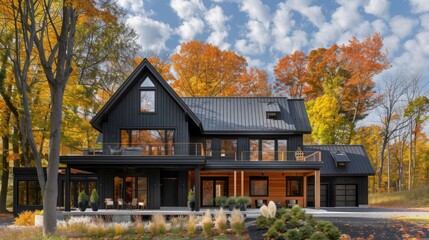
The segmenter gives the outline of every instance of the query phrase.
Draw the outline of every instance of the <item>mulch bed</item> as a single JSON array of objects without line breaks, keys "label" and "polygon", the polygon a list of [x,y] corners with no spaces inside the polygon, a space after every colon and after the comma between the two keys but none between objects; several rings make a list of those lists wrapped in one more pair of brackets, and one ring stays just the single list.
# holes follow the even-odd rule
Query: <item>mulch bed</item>
[{"label": "mulch bed", "polygon": [[[344,234],[348,234],[353,239],[387,239],[391,240],[400,239],[416,239],[429,238],[429,229],[426,227],[400,220],[392,219],[355,218],[317,218],[320,220],[325,220],[330,221],[339,228],[339,230]],[[248,234],[251,240],[259,240],[264,239],[263,234],[267,232],[267,229],[262,230],[258,230],[254,224],[248,225]]]}]

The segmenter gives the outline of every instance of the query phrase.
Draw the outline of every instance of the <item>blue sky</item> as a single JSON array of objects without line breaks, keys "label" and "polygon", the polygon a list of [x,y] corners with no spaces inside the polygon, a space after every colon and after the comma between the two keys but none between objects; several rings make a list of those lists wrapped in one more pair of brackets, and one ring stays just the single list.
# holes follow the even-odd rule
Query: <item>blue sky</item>
[{"label": "blue sky", "polygon": [[176,52],[180,43],[192,40],[201,40],[218,46],[222,49],[233,50],[247,59],[249,66],[255,66],[271,72],[278,59],[297,50],[309,51],[321,47],[328,47],[335,43],[341,44],[346,43],[353,35],[361,39],[378,31],[384,39],[385,48],[389,51],[389,58],[394,69],[398,67],[414,69],[422,69],[427,72],[426,66],[429,61],[429,0],[325,0],[321,1],[309,0],[289,0],[283,1],[263,0],[118,0],[119,5],[128,10],[126,22],[133,27],[139,36],[138,40],[142,51],[166,51],[172,53]]}]

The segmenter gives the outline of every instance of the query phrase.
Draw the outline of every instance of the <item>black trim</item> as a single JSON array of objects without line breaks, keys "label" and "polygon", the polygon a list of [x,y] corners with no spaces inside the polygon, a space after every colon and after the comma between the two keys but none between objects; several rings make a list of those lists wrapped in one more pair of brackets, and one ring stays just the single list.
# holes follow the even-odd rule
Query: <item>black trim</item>
[{"label": "black trim", "polygon": [[[269,177],[267,176],[249,176],[249,195],[252,197],[268,197],[269,195]],[[265,180],[267,184],[267,188],[266,190],[267,194],[265,195],[252,194],[252,181],[255,180]]]}]

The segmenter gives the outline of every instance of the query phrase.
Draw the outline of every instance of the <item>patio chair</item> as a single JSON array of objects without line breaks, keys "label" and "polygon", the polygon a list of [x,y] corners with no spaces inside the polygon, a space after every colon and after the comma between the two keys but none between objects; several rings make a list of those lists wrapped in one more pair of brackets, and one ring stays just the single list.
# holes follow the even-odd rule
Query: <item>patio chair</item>
[{"label": "patio chair", "polygon": [[117,208],[118,210],[120,206],[123,210],[124,208],[124,202],[123,198],[118,198],[117,203]]},{"label": "patio chair", "polygon": [[122,149],[118,147],[107,146],[109,147],[110,154],[113,155],[121,155],[122,151]]},{"label": "patio chair", "polygon": [[112,198],[105,198],[105,209],[108,209],[109,207],[110,206],[113,210],[114,204],[114,200],[113,202]]},{"label": "patio chair", "polygon": [[131,204],[131,208],[133,209],[137,209],[138,205],[138,202],[137,198],[133,198]]},{"label": "patio chair", "polygon": [[143,202],[138,202],[138,209],[140,209],[144,210],[145,208],[145,201],[141,201]]}]

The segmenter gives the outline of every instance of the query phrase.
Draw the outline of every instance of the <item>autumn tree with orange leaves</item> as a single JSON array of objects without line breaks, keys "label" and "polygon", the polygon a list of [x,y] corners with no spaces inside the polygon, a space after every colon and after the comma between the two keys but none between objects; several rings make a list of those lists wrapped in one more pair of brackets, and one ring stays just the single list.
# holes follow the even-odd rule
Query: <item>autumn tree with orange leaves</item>
[{"label": "autumn tree with orange leaves", "polygon": [[173,81],[172,86],[180,96],[234,96],[237,89],[237,82],[245,71],[247,64],[245,58],[238,55],[232,51],[221,50],[217,47],[213,45],[204,43],[200,41],[191,41],[180,45],[180,51],[172,56],[171,59],[174,70],[177,75],[177,79]]},{"label": "autumn tree with orange leaves", "polygon": [[[323,48],[312,50],[308,56],[301,52],[297,51],[280,59],[274,70],[276,78],[275,82],[276,90],[282,94],[286,94],[292,97],[305,97],[307,101],[311,101],[323,96],[327,95],[335,98],[338,105],[338,114],[347,121],[342,126],[334,126],[335,129],[342,129],[342,136],[338,142],[324,142],[327,143],[342,143],[349,144],[353,138],[357,122],[367,116],[368,112],[376,106],[378,98],[374,90],[375,85],[373,81],[374,76],[391,66],[387,58],[387,52],[383,51],[383,46],[382,39],[378,33],[366,37],[363,41],[359,41],[356,37],[352,38],[347,45],[334,45],[327,49]],[[334,139],[325,137],[322,139]],[[309,115],[310,119],[315,116]],[[307,106],[314,106],[314,104],[310,104]]]}]

